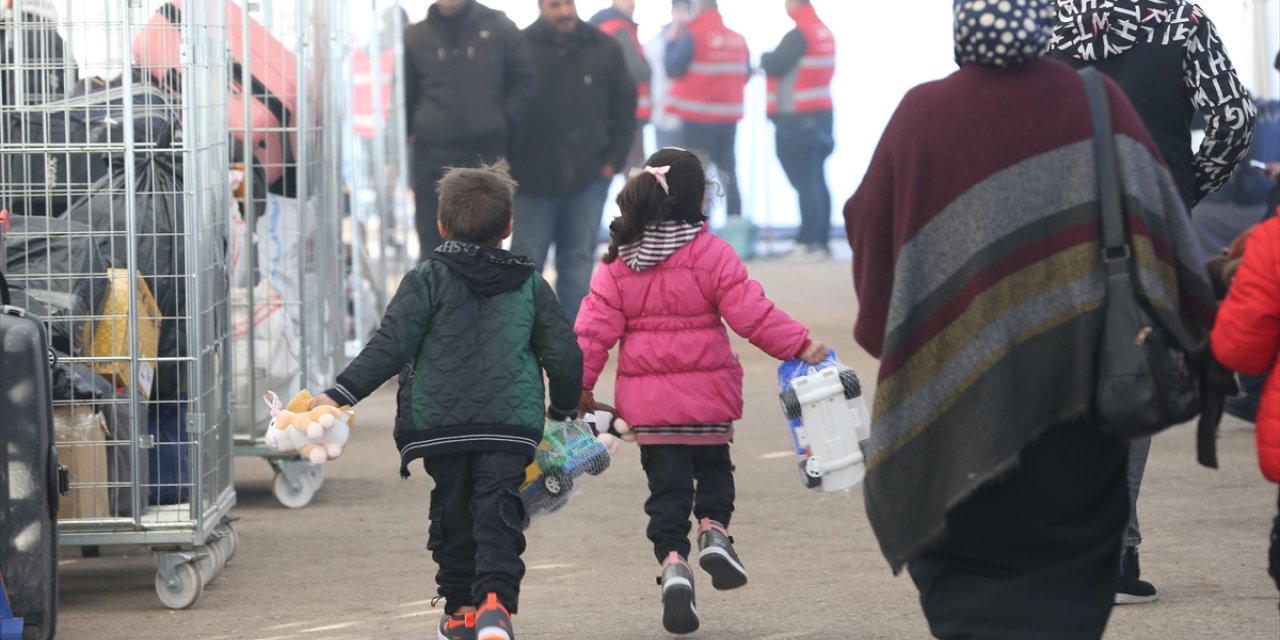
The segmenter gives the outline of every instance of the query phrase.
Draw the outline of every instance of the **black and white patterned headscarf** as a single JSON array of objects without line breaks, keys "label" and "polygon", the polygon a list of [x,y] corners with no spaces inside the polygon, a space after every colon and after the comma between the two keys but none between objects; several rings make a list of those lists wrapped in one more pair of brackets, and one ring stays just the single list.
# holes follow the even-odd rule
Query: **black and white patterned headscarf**
[{"label": "black and white patterned headscarf", "polygon": [[1048,47],[1056,14],[1052,0],[954,0],[955,60],[961,66],[972,63],[995,67],[1008,67],[1024,63],[1042,56]]}]

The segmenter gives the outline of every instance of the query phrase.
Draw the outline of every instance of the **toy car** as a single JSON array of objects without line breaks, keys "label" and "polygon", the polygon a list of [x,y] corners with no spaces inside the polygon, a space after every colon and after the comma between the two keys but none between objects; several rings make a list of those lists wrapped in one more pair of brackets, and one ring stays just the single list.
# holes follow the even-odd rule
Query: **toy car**
[{"label": "toy car", "polygon": [[810,365],[800,360],[790,360],[779,366],[780,397],[784,413],[791,429],[793,448],[800,457],[799,466],[805,487],[830,492],[847,490],[861,481],[865,475],[865,460],[861,445],[869,436],[870,422],[862,395],[861,384],[855,372],[838,362],[833,351],[829,351],[827,358],[818,365]]},{"label": "toy car", "polygon": [[520,489],[529,517],[540,513],[556,511],[566,504],[575,485],[575,479],[585,474],[598,475],[608,468],[611,459],[605,445],[594,437],[590,427],[580,421],[560,421],[548,420],[533,462],[526,469],[526,478]]}]

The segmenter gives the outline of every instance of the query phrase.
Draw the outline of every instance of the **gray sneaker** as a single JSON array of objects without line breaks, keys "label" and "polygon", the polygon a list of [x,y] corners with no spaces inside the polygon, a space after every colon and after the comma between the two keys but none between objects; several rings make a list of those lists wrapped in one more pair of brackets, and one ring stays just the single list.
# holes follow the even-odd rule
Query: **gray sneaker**
[{"label": "gray sneaker", "polygon": [[729,590],[744,586],[748,580],[747,573],[732,546],[733,539],[722,524],[704,517],[700,522],[698,539],[700,552],[699,561],[700,567],[711,575],[714,588],[718,590]]},{"label": "gray sneaker", "polygon": [[663,625],[668,632],[676,634],[686,634],[697,630],[700,624],[696,604],[693,573],[686,560],[673,550],[663,563],[658,583],[662,588],[663,616]]}]

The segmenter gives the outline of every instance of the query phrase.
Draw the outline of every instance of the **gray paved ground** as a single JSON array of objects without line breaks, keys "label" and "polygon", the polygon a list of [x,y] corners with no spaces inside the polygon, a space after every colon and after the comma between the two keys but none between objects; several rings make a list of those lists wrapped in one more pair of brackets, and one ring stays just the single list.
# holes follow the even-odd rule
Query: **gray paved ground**
[{"label": "gray paved ground", "polygon": [[[190,610],[171,612],[160,605],[153,590],[154,564],[144,549],[104,548],[102,558],[85,559],[64,549],[60,638],[67,640],[218,638],[317,640],[328,638],[429,638],[440,611],[430,606],[433,568],[424,549],[429,480],[421,470],[402,482],[390,437],[391,397],[385,390],[360,406],[360,420],[347,454],[329,467],[327,483],[310,506],[294,512],[279,507],[270,494],[270,469],[257,459],[238,460],[241,551]],[[876,548],[859,494],[824,498],[801,489],[776,401],[775,362],[740,341],[747,378],[747,407],[735,448],[739,496],[733,530],[752,582],[736,592],[698,591],[704,626],[693,637],[709,640],[820,638],[928,638],[911,581],[892,576]],[[1280,638],[1277,593],[1265,573],[1265,547],[1277,492],[1257,472],[1251,428],[1228,420],[1221,441],[1221,471],[1196,467],[1192,433],[1186,426],[1159,436],[1153,448],[1140,510],[1144,522],[1143,573],[1163,591],[1161,602],[1116,609],[1107,637],[1119,639]],[[657,568],[643,534],[645,485],[635,448],[628,448],[564,510],[536,523],[529,533],[528,572],[517,629],[521,639],[585,638],[623,640],[670,637],[661,630],[654,574]],[[847,264],[797,265],[754,263],[750,269],[782,307],[809,324],[870,382],[874,364],[854,346],[849,334],[855,307]]]}]

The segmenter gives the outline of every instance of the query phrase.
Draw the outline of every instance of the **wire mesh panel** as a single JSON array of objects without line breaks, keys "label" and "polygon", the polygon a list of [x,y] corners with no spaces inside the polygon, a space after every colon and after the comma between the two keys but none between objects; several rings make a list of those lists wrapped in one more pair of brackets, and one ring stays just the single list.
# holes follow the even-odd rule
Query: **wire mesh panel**
[{"label": "wire mesh panel", "polygon": [[413,216],[413,200],[408,183],[408,164],[401,36],[406,15],[395,0],[364,0],[351,5],[351,35],[349,42],[350,106],[345,122],[347,161],[344,166],[351,205],[351,215],[347,236],[351,266],[351,311],[347,324],[348,353],[356,353],[378,324],[395,282],[413,266],[418,251]]},{"label": "wire mesh panel", "polygon": [[236,453],[266,458],[278,472],[272,489],[283,504],[294,508],[307,504],[324,479],[319,469],[293,455],[267,449],[262,441],[271,418],[269,409],[260,399],[267,390],[287,398],[306,386],[318,391],[331,380],[341,351],[345,296],[338,240],[341,200],[339,128],[325,124],[340,120],[335,111],[342,106],[331,94],[341,93],[341,77],[331,78],[334,56],[340,54],[330,44],[334,31],[341,29],[345,4],[339,0],[280,0],[269,3],[226,0],[231,88],[229,103],[234,162],[245,178],[239,202],[243,222],[232,244],[240,249],[243,265],[233,265],[233,329],[236,370],[234,386]]},{"label": "wire mesh panel", "polygon": [[55,430],[62,460],[69,461],[71,495],[60,519],[61,545],[145,544],[157,552],[157,592],[167,606],[189,606],[234,549],[233,532],[224,521],[235,500],[231,463],[229,301],[226,271],[228,146],[226,95],[206,88],[227,84],[225,18],[221,1],[83,3],[66,0],[41,0],[35,13],[17,0],[2,33],[7,42],[41,42],[36,51],[53,56],[59,48],[47,46],[54,33],[65,39],[62,60],[11,55],[0,70],[13,89],[0,105],[0,202],[17,214],[5,242],[5,271],[19,293],[14,302],[45,319],[58,362],[55,368]]}]

